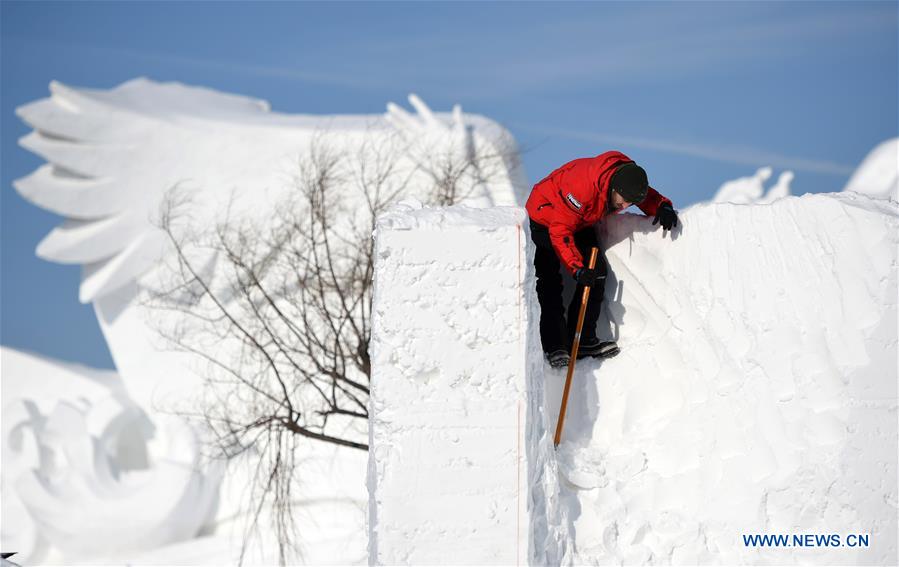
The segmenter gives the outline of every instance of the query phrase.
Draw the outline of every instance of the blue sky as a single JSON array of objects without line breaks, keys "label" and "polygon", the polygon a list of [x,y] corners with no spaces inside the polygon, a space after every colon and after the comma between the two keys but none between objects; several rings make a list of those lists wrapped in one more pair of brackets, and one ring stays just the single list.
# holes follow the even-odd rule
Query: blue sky
[{"label": "blue sky", "polygon": [[34,257],[35,245],[60,219],[23,201],[10,184],[39,166],[42,161],[16,145],[28,129],[14,114],[15,107],[46,96],[51,79],[77,86],[109,88],[137,76],[178,81],[268,99],[276,111],[291,113],[381,113],[389,100],[403,104],[408,93],[417,92],[434,110],[447,110],[455,103],[505,124],[520,142],[529,179],[533,182],[570,159],[619,148],[647,168],[653,185],[681,206],[707,199],[724,181],[752,173],[760,166],[794,170],[793,193],[839,191],[868,150],[899,132],[897,2],[611,3],[260,3],[12,2],[0,1],[0,217],[0,324],[1,344],[95,366],[113,367],[91,307],[77,303],[80,267],[50,264]]}]

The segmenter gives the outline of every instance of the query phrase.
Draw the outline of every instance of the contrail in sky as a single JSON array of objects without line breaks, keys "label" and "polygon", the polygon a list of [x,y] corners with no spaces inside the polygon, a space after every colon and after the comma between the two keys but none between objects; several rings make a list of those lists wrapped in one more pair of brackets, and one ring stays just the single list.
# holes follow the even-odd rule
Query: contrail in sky
[{"label": "contrail in sky", "polygon": [[608,144],[622,145],[707,159],[715,161],[760,167],[769,166],[786,169],[839,176],[849,176],[854,171],[854,167],[833,162],[781,155],[754,148],[722,145],[711,146],[685,142],[671,141],[601,133],[594,133],[562,128],[550,128],[529,124],[509,123],[511,127],[554,137],[561,137]]}]

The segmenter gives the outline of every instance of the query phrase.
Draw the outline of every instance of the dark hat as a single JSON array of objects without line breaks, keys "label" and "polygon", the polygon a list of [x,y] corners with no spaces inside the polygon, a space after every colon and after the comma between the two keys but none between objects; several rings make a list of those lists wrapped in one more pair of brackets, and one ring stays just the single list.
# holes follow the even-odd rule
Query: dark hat
[{"label": "dark hat", "polygon": [[628,162],[618,167],[613,176],[610,183],[610,187],[621,195],[628,202],[637,204],[642,202],[645,198],[647,194],[649,185],[647,175],[644,169],[633,162]]}]

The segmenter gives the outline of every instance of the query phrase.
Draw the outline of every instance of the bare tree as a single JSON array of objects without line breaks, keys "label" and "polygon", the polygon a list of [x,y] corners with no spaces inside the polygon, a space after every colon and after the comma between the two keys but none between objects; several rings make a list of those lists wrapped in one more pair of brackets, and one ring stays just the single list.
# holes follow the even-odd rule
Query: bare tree
[{"label": "bare tree", "polygon": [[185,219],[189,204],[174,190],[162,209],[159,224],[174,248],[173,280],[150,296],[149,306],[176,313],[177,325],[159,330],[171,345],[204,363],[202,400],[178,412],[201,421],[212,434],[211,454],[229,458],[250,450],[258,455],[250,495],[254,509],[241,552],[242,563],[250,533],[256,530],[266,504],[270,505],[273,526],[279,541],[279,559],[282,565],[298,550],[290,492],[298,474],[297,450],[302,442],[322,442],[367,451],[367,434],[374,243],[372,236],[378,215],[400,198],[413,195],[432,205],[453,205],[507,171],[509,160],[518,158],[511,141],[500,148],[474,148],[470,140],[463,149],[440,152],[412,146],[397,137],[386,143],[365,142],[350,150],[336,147],[320,134],[298,162],[292,190],[264,224],[240,220],[229,207],[222,222],[205,232]]}]

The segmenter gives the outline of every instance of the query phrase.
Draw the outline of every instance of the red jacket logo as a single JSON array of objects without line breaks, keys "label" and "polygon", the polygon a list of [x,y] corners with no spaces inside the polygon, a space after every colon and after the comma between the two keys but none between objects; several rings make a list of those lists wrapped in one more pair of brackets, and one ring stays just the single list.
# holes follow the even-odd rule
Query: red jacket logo
[{"label": "red jacket logo", "polygon": [[582,208],[582,204],[576,199],[574,197],[571,193],[567,193],[566,198],[578,211]]}]

